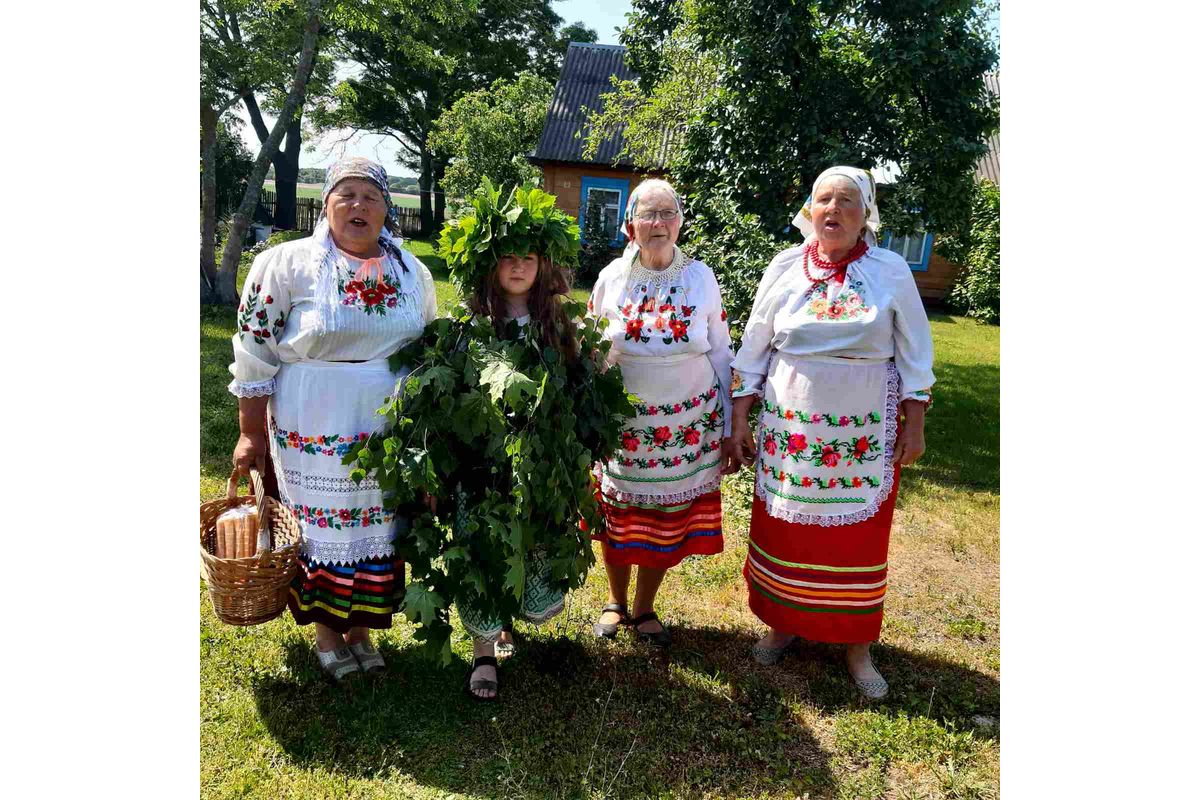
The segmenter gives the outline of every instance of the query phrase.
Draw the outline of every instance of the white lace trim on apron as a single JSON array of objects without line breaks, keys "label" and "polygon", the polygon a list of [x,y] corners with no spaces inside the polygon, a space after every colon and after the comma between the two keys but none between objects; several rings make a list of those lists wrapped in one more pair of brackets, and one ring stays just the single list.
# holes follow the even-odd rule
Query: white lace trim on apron
[{"label": "white lace trim on apron", "polygon": [[[775,367],[780,360],[785,361],[802,375],[805,367],[818,369],[832,360],[777,356],[772,363],[759,422],[756,494],[763,502],[770,516],[792,523],[838,527],[865,521],[874,515],[892,491],[895,471],[891,462],[896,438],[899,379],[895,365],[889,362],[877,365],[886,371],[881,396],[870,396],[872,388],[856,392],[841,385],[837,393],[846,395],[837,409],[829,402],[810,405],[811,394],[803,391],[799,396],[782,390]],[[834,467],[822,460],[821,450],[832,452]],[[846,366],[862,369],[876,366],[849,361]],[[831,429],[835,434],[827,443],[821,434]],[[850,435],[850,442],[837,438],[841,430]],[[842,509],[831,514],[820,509],[835,506]],[[806,496],[793,493],[808,489]],[[857,464],[857,469],[848,468],[846,464]]]}]

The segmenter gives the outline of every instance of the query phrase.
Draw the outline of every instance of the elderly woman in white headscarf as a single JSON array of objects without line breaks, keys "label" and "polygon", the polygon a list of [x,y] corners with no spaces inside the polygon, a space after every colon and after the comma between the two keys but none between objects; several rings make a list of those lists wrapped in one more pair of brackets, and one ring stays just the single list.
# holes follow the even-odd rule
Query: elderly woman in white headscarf
[{"label": "elderly woman in white headscarf", "polygon": [[[679,197],[668,182],[655,179],[642,182],[631,195],[625,225],[632,246],[599,274],[589,302],[590,313],[609,322],[604,334],[612,343],[608,360],[620,365],[627,389],[641,399],[626,423],[619,452],[600,468],[599,497],[607,525],[601,537],[609,586],[608,601],[592,631],[601,638],[614,638],[620,625],[628,625],[638,639],[664,649],[672,640],[654,610],[655,597],[667,570],[689,555],[713,555],[723,550],[720,486],[722,475],[731,470],[736,443],[729,435],[731,342],[720,290],[712,270],[676,247],[682,221]],[[632,567],[637,566],[636,589],[631,610],[627,599]]]},{"label": "elderly woman in white headscarf", "polygon": [[399,246],[385,169],[364,158],[348,158],[329,168],[322,196],[323,212],[312,236],[273,247],[256,257],[246,280],[238,312],[230,391],[239,398],[240,437],[233,454],[235,477],[255,466],[262,471],[268,450],[273,461],[281,500],[293,510],[302,525],[301,572],[291,588],[289,605],[298,624],[315,623],[318,659],[324,671],[338,682],[354,673],[383,671],[384,660],[370,642],[369,629],[387,629],[404,595],[404,564],[394,556],[393,540],[399,520],[384,506],[381,488],[372,478],[355,485],[341,459],[358,439],[366,439],[380,421],[376,414],[402,377],[388,369],[387,357],[418,336],[437,311],[432,275],[420,261]]},{"label": "elderly woman in white headscarf", "polygon": [[[794,638],[847,644],[847,665],[858,688],[870,699],[885,697],[888,685],[872,664],[868,648],[880,632],[886,587],[888,543],[901,466],[914,463],[924,450],[924,418],[934,380],[931,332],[910,268],[902,257],[875,244],[879,221],[874,182],[867,171],[836,166],[821,173],[795,223],[808,237],[803,245],[780,252],[764,273],[733,369],[733,437],[745,445],[744,460],[757,460],[749,552],[744,568],[751,609],[771,630],[753,649],[756,660],[773,665]],[[761,398],[757,444],[749,432],[748,411]]]}]

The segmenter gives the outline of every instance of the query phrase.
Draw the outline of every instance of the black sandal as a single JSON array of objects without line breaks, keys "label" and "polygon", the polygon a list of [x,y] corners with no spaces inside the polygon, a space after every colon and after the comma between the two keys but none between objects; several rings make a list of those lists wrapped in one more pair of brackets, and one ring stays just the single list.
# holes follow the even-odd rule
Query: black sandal
[{"label": "black sandal", "polygon": [[640,631],[638,625],[651,621],[661,621],[653,610],[630,620],[629,623],[632,627],[638,641],[650,644],[664,649],[670,647],[672,639],[670,631],[664,627],[661,631],[652,633]]},{"label": "black sandal", "polygon": [[629,624],[628,610],[626,604],[610,603],[602,608],[601,614],[612,611],[620,614],[620,620],[616,623],[594,623],[592,627],[593,634],[598,638],[610,639],[615,639],[620,626]]},{"label": "black sandal", "polygon": [[[492,656],[475,657],[471,670],[468,674],[465,690],[470,697],[479,702],[495,702],[499,697],[499,682],[487,679],[480,679],[470,680],[475,670],[481,666],[491,666],[496,670],[498,679],[498,664],[496,658]],[[486,697],[476,694],[476,690],[490,690],[496,693],[492,697]]]}]

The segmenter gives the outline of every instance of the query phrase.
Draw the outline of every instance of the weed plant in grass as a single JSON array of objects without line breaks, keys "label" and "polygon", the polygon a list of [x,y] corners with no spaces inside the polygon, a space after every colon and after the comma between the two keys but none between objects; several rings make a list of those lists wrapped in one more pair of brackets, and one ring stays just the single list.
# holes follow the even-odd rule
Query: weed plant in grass
[{"label": "weed plant in grass", "polygon": [[[652,655],[623,635],[615,644],[594,640],[588,631],[608,591],[602,566],[598,563],[563,614],[540,629],[518,623],[518,654],[500,668],[501,703],[476,705],[460,690],[470,664],[471,644],[456,621],[455,662],[443,671],[422,658],[403,615],[376,639],[390,666],[386,676],[341,687],[324,682],[311,652],[311,631],[297,628],[288,615],[260,627],[234,628],[219,624],[201,590],[201,791],[203,797],[471,798],[608,798],[612,797],[753,798],[996,798],[999,780],[999,526],[999,329],[963,317],[931,314],[939,378],[927,424],[927,454],[917,466],[904,470],[892,534],[885,624],[874,659],[892,686],[888,700],[870,706],[859,699],[846,676],[842,648],[802,641],[772,668],[750,660],[749,649],[764,629],[748,610],[741,572],[746,546],[753,478],[747,469],[723,485],[726,551],[716,557],[688,559],[667,574],[657,608],[676,635],[670,657]],[[204,308],[201,314],[201,499],[220,496],[237,433],[236,400],[226,391],[233,309]],[[458,300],[431,243],[413,240],[405,244],[433,271],[443,312]]]}]

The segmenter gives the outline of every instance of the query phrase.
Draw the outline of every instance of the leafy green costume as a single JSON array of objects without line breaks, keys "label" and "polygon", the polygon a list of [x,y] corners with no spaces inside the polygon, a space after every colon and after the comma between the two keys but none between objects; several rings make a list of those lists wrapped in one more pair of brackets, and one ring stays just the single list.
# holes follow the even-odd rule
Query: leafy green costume
[{"label": "leafy green costume", "polygon": [[[415,637],[425,642],[431,655],[450,662],[449,607],[454,603],[465,620],[511,619],[538,605],[525,599],[527,576],[536,575],[535,590],[560,594],[581,585],[594,559],[588,534],[604,525],[594,494],[592,464],[611,455],[619,443],[620,426],[633,409],[618,368],[602,371],[608,347],[597,321],[586,317],[583,303],[563,302],[580,342],[579,358],[570,362],[554,348],[544,346],[539,324],[533,320],[522,330],[514,321],[498,332],[489,320],[458,306],[449,318],[430,323],[421,338],[392,356],[393,367],[408,365],[413,369],[384,408],[388,423],[346,457],[356,481],[371,473],[383,488],[386,503],[413,519],[409,529],[398,534],[395,551],[411,565],[412,575],[404,600],[405,615],[420,625]],[[439,247],[462,294],[469,295],[490,273],[502,255],[536,252],[566,267],[577,258],[580,237],[573,219],[554,207],[555,197],[532,187],[515,188],[506,199],[486,179],[473,200],[474,214],[446,224]],[[425,494],[438,499],[434,513],[422,502]]]}]

